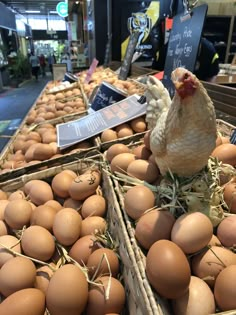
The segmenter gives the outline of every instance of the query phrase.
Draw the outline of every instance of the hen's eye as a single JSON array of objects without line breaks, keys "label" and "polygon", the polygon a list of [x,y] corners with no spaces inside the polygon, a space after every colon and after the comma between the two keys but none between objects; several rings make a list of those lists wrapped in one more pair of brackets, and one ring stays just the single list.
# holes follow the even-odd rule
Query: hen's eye
[{"label": "hen's eye", "polygon": [[187,72],[186,74],[185,72],[184,77],[185,80],[188,79],[189,76]]}]

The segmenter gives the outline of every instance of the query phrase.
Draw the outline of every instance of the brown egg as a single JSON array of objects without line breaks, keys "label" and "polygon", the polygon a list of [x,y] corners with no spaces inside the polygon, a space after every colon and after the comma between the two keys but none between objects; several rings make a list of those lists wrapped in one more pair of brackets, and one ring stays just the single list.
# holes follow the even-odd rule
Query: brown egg
[{"label": "brown egg", "polygon": [[41,142],[41,137],[39,133],[35,131],[31,131],[26,137],[26,141],[29,140],[34,140],[38,142]]},{"label": "brown egg", "polygon": [[79,267],[71,264],[66,264],[57,270],[52,277],[49,283],[46,295],[46,304],[49,311],[51,315],[67,315],[81,314],[84,310],[86,306],[88,298],[88,284],[86,278],[84,274]]},{"label": "brown egg", "polygon": [[[38,160],[42,161],[46,160],[50,158],[54,155],[54,151],[52,147],[48,144],[44,144],[42,143],[35,147],[33,154],[33,158],[34,160]],[[51,140],[50,138],[50,142],[52,142]]]},{"label": "brown egg", "polygon": [[18,190],[14,192],[9,195],[8,200],[10,201],[17,200],[21,200],[26,198],[26,197],[23,191],[22,190]]},{"label": "brown egg", "polygon": [[27,150],[28,150],[31,145],[38,143],[38,141],[33,140],[29,140],[25,142],[24,143],[22,148],[21,146],[21,149],[23,153],[24,154],[25,154]]},{"label": "brown egg", "polygon": [[56,100],[63,99],[65,97],[63,93],[59,92],[57,94],[56,92],[55,98]]},{"label": "brown egg", "polygon": [[[41,266],[37,268],[36,272],[36,276],[34,286],[35,288],[41,290],[46,296],[47,289],[51,278],[54,273],[52,269],[48,266]],[[50,265],[54,268],[55,268],[55,266],[52,262]]]},{"label": "brown egg", "polygon": [[116,127],[115,130],[117,134],[118,138],[124,138],[122,137],[132,136],[134,133],[132,129],[129,124],[125,123],[123,124],[122,124]]},{"label": "brown egg", "polygon": [[30,222],[30,218],[32,213],[32,208],[29,202],[25,200],[21,199],[17,200],[13,200],[9,202],[5,209],[4,215],[4,219],[9,226],[13,229],[17,229],[19,230],[23,228],[24,226],[28,226]]},{"label": "brown egg", "polygon": [[47,120],[55,118],[55,114],[51,112],[46,112],[44,115],[45,120]]},{"label": "brown egg", "polygon": [[236,291],[234,279],[236,278],[236,265],[232,265],[225,268],[225,269],[221,271],[216,280],[214,291],[214,295],[215,297],[216,303],[221,311],[225,311],[234,310],[236,309]]},{"label": "brown egg", "polygon": [[[45,302],[45,296],[40,290],[33,288],[28,288],[26,289],[20,290],[14,293],[5,299],[0,305],[0,307],[1,315],[24,315],[28,314],[33,315],[43,315],[45,311],[46,307]],[[29,312],[30,309],[30,314]]]},{"label": "brown egg", "polygon": [[85,199],[85,200],[83,203],[81,210],[81,214],[83,218],[85,218],[89,216],[99,216],[104,217],[106,213],[106,201],[104,197],[99,195],[92,195]]},{"label": "brown egg", "polygon": [[27,182],[24,187],[25,193],[29,195],[31,202],[32,202],[36,205],[41,205],[48,201],[53,199],[53,193],[50,185],[46,182],[42,180],[32,180],[28,182]]},{"label": "brown egg", "polygon": [[160,174],[158,169],[156,165],[152,163],[145,160],[140,159],[138,160],[132,161],[128,166],[127,170],[127,174],[132,177],[145,181],[149,183],[154,183],[152,182],[156,181]]},{"label": "brown egg", "polygon": [[112,159],[110,166],[112,172],[115,172],[126,173],[127,171],[128,166],[131,162],[135,160],[135,155],[131,153],[121,153],[117,155]]},{"label": "brown egg", "polygon": [[36,225],[41,226],[48,230],[50,232],[52,232],[52,228],[55,217],[55,216],[58,211],[54,208],[45,204],[37,207],[36,207],[32,213],[30,221],[31,223],[31,225]]},{"label": "brown egg", "polygon": [[52,189],[56,195],[62,198],[70,197],[69,196],[69,189],[73,181],[77,176],[78,175],[73,176],[69,173],[65,171],[63,171],[58,174],[54,176],[51,185]]},{"label": "brown egg", "polygon": [[113,130],[111,129],[107,129],[103,131],[101,135],[101,141],[102,143],[110,141],[115,140],[118,138],[117,133]]},{"label": "brown egg", "polygon": [[43,205],[48,206],[54,208],[57,212],[62,209],[62,206],[58,201],[54,200],[50,200],[48,201]]},{"label": "brown egg", "polygon": [[2,294],[6,297],[10,295],[19,290],[33,287],[36,277],[36,268],[34,264],[30,259],[23,257],[14,257],[5,263],[0,270],[0,290]]},{"label": "brown egg", "polygon": [[22,140],[15,140],[13,144],[13,148],[14,152],[15,152],[22,149],[25,143],[25,140],[21,139]]},{"label": "brown egg", "polygon": [[0,267],[2,267],[7,261],[13,257],[15,256],[6,249],[4,247],[10,248],[14,251],[18,253],[21,253],[21,247],[19,241],[15,236],[9,235],[2,235],[4,236],[0,236]]},{"label": "brown egg", "polygon": [[164,239],[170,239],[171,234],[171,230],[175,221],[174,217],[169,211],[161,210],[153,210],[140,217],[136,225],[135,232],[135,236],[138,241],[143,248],[148,250],[152,244],[159,240]]},{"label": "brown egg", "polygon": [[91,254],[88,258],[88,260],[86,266],[88,269],[89,274],[91,280],[95,273],[96,274],[96,278],[100,276],[109,276],[110,272],[112,277],[116,278],[119,271],[119,261],[116,253],[112,250],[108,248],[100,248],[91,253]]},{"label": "brown egg", "polygon": [[185,255],[178,245],[168,240],[161,240],[154,243],[149,250],[147,255],[146,264],[146,270],[147,276],[151,284],[156,291],[162,296],[169,299],[175,299],[181,296],[187,292],[189,286],[190,280],[191,275],[190,268],[188,261]]},{"label": "brown egg", "polygon": [[224,200],[228,207],[229,211],[230,212],[236,214],[236,184],[235,182],[231,182],[227,184],[226,185],[224,188]]},{"label": "brown egg", "polygon": [[218,238],[213,234],[211,239],[208,244],[208,245],[213,246],[222,246],[222,245]]},{"label": "brown egg", "polygon": [[52,235],[49,231],[42,227],[38,226],[29,226],[24,232],[22,236],[21,243],[22,248],[24,253],[29,256],[36,259],[43,261],[45,261],[49,260],[52,256],[54,252],[55,248],[55,243]]},{"label": "brown egg", "polygon": [[0,236],[7,235],[8,233],[8,227],[6,223],[2,220],[0,220]]},{"label": "brown egg", "polygon": [[59,210],[55,216],[53,224],[53,233],[57,240],[63,245],[67,246],[71,245],[77,241],[80,235],[82,218],[81,217],[79,213],[75,210],[71,208],[64,208],[60,210]]},{"label": "brown egg", "polygon": [[92,170],[88,172],[78,176],[79,177],[75,178],[69,188],[69,191],[70,197],[76,200],[83,200],[95,193],[100,183],[101,177],[100,171],[96,170]]},{"label": "brown egg", "polygon": [[[33,160],[34,158],[34,151],[36,147],[40,145],[40,143],[36,143],[36,144],[31,145],[25,153],[25,158],[26,162],[29,162]],[[39,160],[38,162],[40,162]]]},{"label": "brown egg", "polygon": [[96,238],[92,235],[88,234],[90,235],[88,235],[81,237],[74,243],[69,252],[69,256],[73,258],[75,260],[81,265],[83,266],[86,265],[89,257],[93,252],[99,248],[98,244],[96,242]]},{"label": "brown egg", "polygon": [[130,153],[130,149],[127,146],[127,145],[120,143],[116,143],[109,147],[106,153],[106,158],[110,163],[114,157],[119,154],[124,153]]},{"label": "brown egg", "polygon": [[8,198],[8,196],[6,192],[4,192],[1,188],[0,190],[0,200],[7,200]]},{"label": "brown egg", "polygon": [[95,233],[97,231],[101,231],[99,232],[104,233],[107,227],[107,223],[105,219],[101,217],[95,216],[91,216],[93,217],[88,217],[83,220],[82,221],[81,231],[80,236],[81,237]]},{"label": "brown egg", "polygon": [[[50,129],[49,130],[43,133],[42,136],[42,143],[44,144],[48,144],[53,142],[57,142],[57,136],[54,130]],[[46,145],[45,148],[47,148]],[[49,114],[48,112],[47,115]]]},{"label": "brown egg", "polygon": [[153,153],[143,144],[141,145],[140,145],[132,149],[132,153],[134,154],[137,159],[139,159],[148,160],[150,156]]},{"label": "brown egg", "polygon": [[205,282],[197,277],[191,276],[191,278],[189,286],[189,290],[182,296],[175,300],[172,300],[171,303],[174,311],[174,315],[202,315],[211,314],[215,313],[216,308],[214,298],[214,296],[212,292]]},{"label": "brown egg", "polygon": [[[120,281],[112,277],[103,276],[97,279],[96,282],[102,284],[102,286],[95,285],[91,285],[89,292],[87,307],[86,311],[86,315],[102,315],[110,313],[116,313],[120,314],[124,308],[125,300],[125,291],[123,286]],[[105,300],[105,295],[109,285],[109,298]]]},{"label": "brown egg", "polygon": [[236,145],[230,143],[226,143],[218,146],[214,149],[211,155],[214,157],[216,157],[221,161],[226,164],[229,164],[233,166],[236,166]]},{"label": "brown egg", "polygon": [[146,130],[147,126],[145,121],[143,117],[139,117],[135,119],[134,119],[130,122],[131,128],[135,131],[133,132],[139,133],[144,132]]},{"label": "brown egg", "polygon": [[9,202],[9,200],[0,200],[0,220],[4,220],[4,215],[5,209],[7,205]]},{"label": "brown egg", "polygon": [[213,288],[215,284],[215,280],[216,280],[219,274],[225,267],[236,263],[236,255],[228,249],[222,247],[216,246],[212,246],[211,248],[204,251],[198,254],[193,256],[192,263],[191,262],[193,274],[202,279],[205,280],[208,285]]},{"label": "brown egg", "polygon": [[236,216],[233,215],[225,218],[224,218],[218,226],[217,231],[217,236],[223,246],[227,247],[231,247],[235,245],[236,243],[236,232],[235,234],[236,226]]},{"label": "brown egg", "polygon": [[212,224],[210,220],[207,216],[200,212],[196,212],[192,213],[183,214],[178,218],[173,226],[171,234],[171,240],[175,243],[187,254],[194,253],[204,248],[208,244],[212,237],[213,233],[213,228]]},{"label": "brown egg", "polygon": [[148,188],[145,186],[140,185],[132,187],[128,190],[124,196],[124,206],[125,210],[130,217],[135,220],[139,219],[145,212],[146,211],[152,209],[155,205],[155,197],[152,191]]},{"label": "brown egg", "polygon": [[68,198],[64,201],[63,206],[65,208],[72,208],[78,211],[79,210],[81,209],[83,202],[84,201],[79,200],[75,200],[71,198]]}]

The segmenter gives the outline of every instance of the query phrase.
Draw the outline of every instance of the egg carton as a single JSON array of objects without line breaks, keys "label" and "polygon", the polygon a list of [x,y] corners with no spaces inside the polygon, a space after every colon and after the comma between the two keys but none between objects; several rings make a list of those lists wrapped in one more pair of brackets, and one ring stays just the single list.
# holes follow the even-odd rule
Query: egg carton
[{"label": "egg carton", "polygon": [[124,220],[116,194],[114,190],[113,182],[107,172],[106,162],[104,161],[103,156],[100,154],[90,158],[84,159],[79,162],[73,162],[64,164],[34,173],[21,176],[7,181],[3,183],[0,182],[0,189],[6,192],[13,192],[23,187],[29,180],[46,180],[49,184],[52,178],[52,177],[64,170],[69,169],[81,173],[92,168],[99,168],[102,173],[102,181],[101,186],[102,192],[107,202],[107,215],[106,219],[108,224],[108,229],[117,248],[121,262],[120,277],[124,285],[126,294],[126,304],[125,309],[122,315],[163,315],[163,313],[157,308],[153,310],[150,302],[150,298],[146,290],[146,286],[140,273],[140,269],[134,253],[132,244],[129,237]]}]

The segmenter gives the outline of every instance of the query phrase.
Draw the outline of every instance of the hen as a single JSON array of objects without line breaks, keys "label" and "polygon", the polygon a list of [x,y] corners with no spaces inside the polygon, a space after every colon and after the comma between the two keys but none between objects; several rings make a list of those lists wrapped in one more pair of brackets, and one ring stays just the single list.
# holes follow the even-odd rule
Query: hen
[{"label": "hen", "polygon": [[215,147],[215,143],[217,135],[216,124],[215,110],[212,102],[201,82],[189,71],[183,68],[177,68],[172,73],[171,78],[175,88],[175,94],[172,101],[168,92],[161,82],[154,77],[150,76],[147,84],[148,86],[146,94],[148,105],[146,119],[149,129],[151,129],[150,142],[150,147],[162,175],[165,175],[169,170],[176,175],[185,177],[190,176],[198,172],[206,166],[208,161],[209,156]]}]

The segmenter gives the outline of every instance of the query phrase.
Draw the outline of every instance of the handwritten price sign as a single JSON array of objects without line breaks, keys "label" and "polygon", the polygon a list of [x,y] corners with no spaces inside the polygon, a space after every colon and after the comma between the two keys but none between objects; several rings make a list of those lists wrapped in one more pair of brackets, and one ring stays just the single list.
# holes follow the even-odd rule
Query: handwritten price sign
[{"label": "handwritten price sign", "polygon": [[171,31],[168,46],[167,54],[165,64],[164,72],[163,83],[168,90],[172,97],[174,93],[174,87],[171,80],[171,75],[172,71],[178,67],[183,67],[187,69],[192,72],[194,71],[196,61],[203,27],[207,10],[207,5],[204,4],[193,9],[190,13],[186,14],[182,13],[175,16],[173,22],[173,27]]}]

